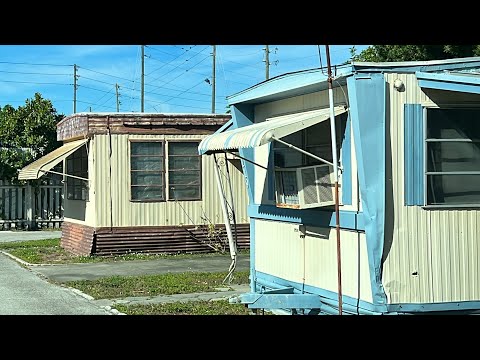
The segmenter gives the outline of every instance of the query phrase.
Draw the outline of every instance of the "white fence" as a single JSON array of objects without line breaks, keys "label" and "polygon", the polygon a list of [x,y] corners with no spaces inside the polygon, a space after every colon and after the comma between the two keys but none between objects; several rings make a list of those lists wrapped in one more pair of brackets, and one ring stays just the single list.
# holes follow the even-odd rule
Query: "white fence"
[{"label": "white fence", "polygon": [[63,186],[59,181],[49,180],[48,185],[33,186],[29,185],[22,186],[12,185],[5,181],[0,180],[0,230],[19,229],[32,229],[41,227],[60,228],[63,218]]}]

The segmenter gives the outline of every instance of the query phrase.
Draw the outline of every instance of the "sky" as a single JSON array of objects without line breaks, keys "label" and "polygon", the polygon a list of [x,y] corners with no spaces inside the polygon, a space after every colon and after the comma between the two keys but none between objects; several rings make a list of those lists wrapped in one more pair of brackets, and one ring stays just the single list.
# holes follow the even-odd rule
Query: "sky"
[{"label": "sky", "polygon": [[[71,115],[74,111],[74,64],[77,70],[76,112],[117,112],[117,99],[119,112],[141,112],[141,102],[142,46],[138,45],[0,45],[0,108],[8,104],[16,108],[23,105],[38,92],[43,98],[51,101],[58,114]],[[159,113],[212,113],[213,45],[169,45],[144,45],[144,112]],[[226,97],[266,80],[265,45],[216,45],[215,80],[215,113],[224,113],[228,110]],[[325,45],[269,45],[269,78],[290,72],[326,66]],[[338,65],[348,61],[353,47],[357,54],[369,45],[329,45],[331,65]]]}]

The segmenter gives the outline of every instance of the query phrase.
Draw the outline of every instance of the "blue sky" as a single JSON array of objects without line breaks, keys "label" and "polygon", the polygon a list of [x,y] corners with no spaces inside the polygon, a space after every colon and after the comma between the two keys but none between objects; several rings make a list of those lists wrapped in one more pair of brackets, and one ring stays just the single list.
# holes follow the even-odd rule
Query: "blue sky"
[{"label": "blue sky", "polygon": [[[117,112],[116,86],[118,90],[121,112],[141,112],[141,45],[0,45],[0,106],[11,105],[16,108],[39,92],[43,98],[51,100],[58,113],[69,115],[73,113],[74,82],[74,64],[77,64],[77,112]],[[212,108],[212,45],[164,45],[148,45],[144,46],[145,58],[145,112],[190,113],[210,113]],[[265,45],[216,45],[216,92],[215,113],[226,112],[226,97],[265,80]],[[326,67],[325,45],[269,45],[270,78],[289,72],[320,67],[319,48],[323,64]],[[344,63],[350,58],[350,49],[354,46],[358,53],[368,45],[329,45],[332,65]]]}]

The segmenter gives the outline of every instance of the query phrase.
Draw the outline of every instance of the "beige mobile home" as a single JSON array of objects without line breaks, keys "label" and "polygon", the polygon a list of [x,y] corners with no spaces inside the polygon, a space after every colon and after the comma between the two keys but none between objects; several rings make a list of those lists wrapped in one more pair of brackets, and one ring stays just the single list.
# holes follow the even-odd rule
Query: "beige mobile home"
[{"label": "beige mobile home", "polygon": [[[162,253],[197,252],[212,252],[227,243],[227,229],[240,249],[249,247],[249,222],[246,212],[248,198],[240,166],[233,159],[217,158],[224,190],[228,187],[235,188],[231,203],[237,205],[238,209],[228,206],[228,214],[224,212],[224,200],[216,181],[213,160],[198,155],[197,148],[203,138],[221,128],[231,126],[231,117],[227,114],[160,114],[135,113],[77,113],[63,119],[57,126],[57,139],[65,144],[19,171],[20,180],[36,179],[48,172],[52,172],[55,165],[63,162],[64,196],[64,215],[61,244],[69,252],[79,255],[105,255],[135,252]],[[229,226],[225,226],[225,217],[228,216]]]}]

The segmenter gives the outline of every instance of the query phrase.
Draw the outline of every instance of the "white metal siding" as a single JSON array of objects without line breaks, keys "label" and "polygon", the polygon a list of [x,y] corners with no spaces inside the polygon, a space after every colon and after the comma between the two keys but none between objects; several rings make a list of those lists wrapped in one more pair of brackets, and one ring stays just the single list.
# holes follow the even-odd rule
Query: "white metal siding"
[{"label": "white metal siding", "polygon": [[[473,97],[451,93],[450,98],[444,93],[434,92],[440,96],[430,99],[419,87],[414,74],[386,74],[387,88],[387,120],[390,130],[387,134],[387,167],[391,166],[392,178],[387,180],[385,258],[383,273],[383,283],[390,303],[423,303],[480,300],[480,275],[479,271],[480,248],[477,243],[480,232],[480,210],[438,210],[426,209],[416,206],[404,206],[404,103],[435,104],[433,100],[440,102],[471,101]],[[393,88],[393,81],[398,78],[405,83],[405,92],[399,92]]]},{"label": "white metal siding", "polygon": [[[332,229],[313,227],[307,226],[304,239],[298,224],[256,219],[255,224],[255,269],[262,272],[291,281],[334,292],[338,292],[336,230]],[[372,302],[372,296],[369,270],[366,247],[366,240],[364,234],[351,231],[341,231],[342,289],[343,295],[361,299],[368,302]]]},{"label": "white metal siding", "polygon": [[[215,177],[213,156],[202,156],[202,201],[174,201],[143,203],[130,201],[130,166],[129,139],[162,140],[200,140],[205,136],[199,135],[140,135],[127,134],[123,135],[111,135],[111,142],[112,146],[111,161],[109,157],[109,135],[95,135],[95,169],[96,173],[95,190],[95,196],[97,200],[97,227],[106,227],[111,225],[115,227],[128,226],[169,226],[195,224],[200,225],[205,223],[224,224],[223,215]],[[248,223],[247,210],[248,199],[243,175],[234,166],[229,167],[234,193],[234,201],[237,223]],[[112,197],[110,201],[110,178],[111,178]],[[221,169],[225,174],[225,165]],[[114,214],[110,219],[111,209]],[[205,217],[209,220],[204,221],[201,217]],[[110,167],[112,176],[110,177]]]}]

